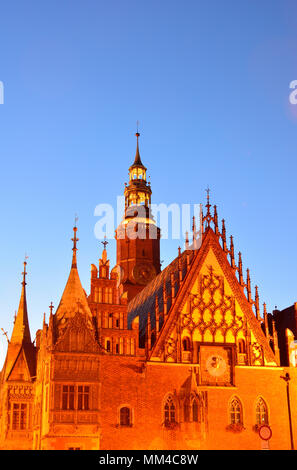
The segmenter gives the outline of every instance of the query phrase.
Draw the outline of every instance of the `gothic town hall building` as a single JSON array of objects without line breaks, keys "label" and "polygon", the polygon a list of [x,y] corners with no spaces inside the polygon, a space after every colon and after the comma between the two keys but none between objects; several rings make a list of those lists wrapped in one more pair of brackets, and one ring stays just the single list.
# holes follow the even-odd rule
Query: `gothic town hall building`
[{"label": "gothic town hall building", "polygon": [[33,343],[30,332],[26,296],[26,261],[24,265],[20,301],[0,378],[0,449],[89,449],[167,449],[260,449],[264,445],[258,433],[261,426],[268,425],[272,432],[270,440],[264,443],[272,449],[294,449],[294,437],[297,445],[297,399],[296,348],[297,303],[283,311],[267,312],[265,304],[260,310],[258,288],[252,289],[249,270],[243,270],[241,254],[235,259],[233,237],[227,238],[224,220],[219,224],[216,206],[211,206],[208,196],[199,224],[200,237],[193,219],[193,236],[186,240],[185,249],[162,271],[160,263],[160,231],[150,211],[151,187],[146,178],[146,169],[140,158],[137,133],[137,145],[134,163],[129,168],[130,179],[125,188],[125,211],[123,219],[116,231],[117,265],[111,270],[105,242],[99,264],[92,264],[89,295],[85,291],[80,280],[77,263],[77,227],[74,228],[71,268],[61,300],[56,310],[51,304],[48,323],[45,317]]}]

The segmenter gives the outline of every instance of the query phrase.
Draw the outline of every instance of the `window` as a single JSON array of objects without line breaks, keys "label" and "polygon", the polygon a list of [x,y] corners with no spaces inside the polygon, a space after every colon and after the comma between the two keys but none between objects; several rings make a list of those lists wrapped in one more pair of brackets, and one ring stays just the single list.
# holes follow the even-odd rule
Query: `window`
[{"label": "window", "polygon": [[175,405],[172,398],[170,397],[168,397],[167,401],[166,401],[164,409],[164,413],[165,425],[167,425],[171,423],[175,423],[176,421],[176,410]]},{"label": "window", "polygon": [[12,413],[12,429],[15,430],[23,430],[27,428],[27,404],[21,403],[15,403],[13,404]]},{"label": "window", "polygon": [[233,424],[242,424],[243,420],[242,419],[242,407],[240,402],[238,398],[234,397],[236,398],[233,398],[230,404],[230,423]]},{"label": "window", "polygon": [[62,390],[62,410],[67,410],[71,411],[76,410],[90,410],[90,400],[91,396],[90,392],[91,390],[90,386],[82,385],[63,385]]},{"label": "window", "polygon": [[65,385],[63,386],[62,397],[62,409],[65,410],[74,410],[74,386]]},{"label": "window", "polygon": [[184,403],[184,420],[185,422],[189,422],[190,420],[190,413],[189,400],[187,399]]},{"label": "window", "polygon": [[191,349],[191,345],[189,337],[184,337],[182,343],[184,352],[185,351],[190,351]]},{"label": "window", "polygon": [[265,402],[262,398],[259,398],[256,405],[256,425],[261,426],[259,425],[268,424],[268,411],[267,406]]},{"label": "window", "polygon": [[94,298],[95,302],[98,302],[99,296],[98,287],[95,287],[94,294]]},{"label": "window", "polygon": [[129,407],[122,407],[120,410],[120,426],[131,426],[131,411]]},{"label": "window", "polygon": [[246,353],[245,344],[245,340],[243,339],[239,339],[238,342],[238,351],[240,354],[244,354]]},{"label": "window", "polygon": [[113,315],[110,313],[108,316],[108,328],[112,329],[113,325],[112,322],[113,324]]},{"label": "window", "polygon": [[111,351],[111,342],[112,341],[108,340],[106,342],[106,351],[109,352]]},{"label": "window", "polygon": [[199,421],[198,416],[198,404],[196,399],[194,399],[192,403],[192,418],[193,422],[197,422]]},{"label": "window", "polygon": [[78,410],[89,410],[89,386],[78,386]]}]

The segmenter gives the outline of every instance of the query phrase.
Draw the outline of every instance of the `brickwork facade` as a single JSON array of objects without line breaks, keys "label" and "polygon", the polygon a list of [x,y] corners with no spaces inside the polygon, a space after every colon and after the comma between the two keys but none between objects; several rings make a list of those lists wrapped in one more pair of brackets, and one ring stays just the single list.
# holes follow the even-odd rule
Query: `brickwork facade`
[{"label": "brickwork facade", "polygon": [[77,267],[77,228],[74,227],[72,263],[69,276],[59,305],[55,312],[51,304],[48,323],[44,317],[42,328],[36,333],[36,343],[31,342],[26,297],[26,261],[24,267],[21,298],[0,379],[0,449],[134,449],[260,449],[263,444],[258,433],[260,426],[269,425],[273,433],[269,443],[270,449],[292,449],[297,431],[297,380],[295,332],[289,329],[295,316],[277,312],[260,314],[258,287],[252,299],[249,270],[245,281],[243,277],[241,254],[235,264],[233,238],[227,248],[225,224],[219,230],[216,205],[212,212],[208,197],[205,213],[202,217],[201,245],[197,243],[197,235],[193,229],[193,241],[164,270],[160,270],[160,232],[150,212],[151,187],[146,181],[146,170],[140,159],[137,133],[137,149],[134,163],[130,168],[130,180],[125,189],[125,215],[116,232],[117,248],[117,264],[111,271],[105,242],[99,263],[91,266],[90,292],[87,296],[81,284]]}]

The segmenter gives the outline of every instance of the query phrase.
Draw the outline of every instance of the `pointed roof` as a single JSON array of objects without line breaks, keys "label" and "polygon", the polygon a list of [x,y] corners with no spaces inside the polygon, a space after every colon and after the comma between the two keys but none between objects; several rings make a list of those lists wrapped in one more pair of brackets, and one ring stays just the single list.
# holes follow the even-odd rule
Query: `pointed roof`
[{"label": "pointed roof", "polygon": [[27,276],[26,267],[27,263],[24,260],[24,266],[22,288],[18,311],[16,316],[12,333],[11,339],[8,345],[7,353],[2,372],[2,380],[9,378],[13,370],[20,361],[20,357],[24,359],[23,365],[24,372],[24,377],[31,378],[35,377],[35,366],[36,350],[31,340],[28,318],[26,295],[26,274]]},{"label": "pointed roof", "polygon": [[131,300],[128,305],[128,321],[130,325],[136,316],[139,316],[140,323],[139,327],[141,335],[144,335],[147,321],[148,313],[151,313],[152,325],[153,327],[155,323],[155,308],[156,296],[158,299],[158,304],[161,312],[164,307],[164,298],[163,293],[165,287],[167,294],[167,299],[168,311],[171,306],[171,294],[170,296],[172,281],[173,280],[175,285],[174,289],[176,294],[181,286],[179,282],[177,282],[178,276],[178,266],[180,263],[182,267],[183,279],[187,272],[187,259],[188,255],[191,264],[197,251],[189,249],[184,251],[181,255],[177,257],[166,267]]},{"label": "pointed roof", "polygon": [[21,296],[19,304],[18,310],[15,321],[11,338],[11,343],[14,344],[31,343],[31,339],[28,318],[27,306],[26,295],[26,274],[27,276],[26,267],[27,263],[24,260],[24,268],[22,286]]},{"label": "pointed roof", "polygon": [[73,252],[72,263],[70,273],[63,293],[58,307],[55,314],[55,320],[58,324],[64,319],[73,318],[78,311],[83,312],[87,315],[85,316],[92,318],[92,316],[87,300],[87,296],[85,291],[82,286],[78,272],[77,267],[77,262],[76,255],[77,249],[76,244],[78,240],[76,237],[77,227],[73,228],[74,233],[74,237],[72,238],[73,244]]},{"label": "pointed roof", "polygon": [[141,167],[145,169],[146,171],[146,167],[143,164],[140,157],[139,146],[139,139],[138,141],[140,134],[138,131],[135,135],[137,137],[137,141],[136,152],[134,161],[133,165],[130,166],[130,169],[136,167]]}]

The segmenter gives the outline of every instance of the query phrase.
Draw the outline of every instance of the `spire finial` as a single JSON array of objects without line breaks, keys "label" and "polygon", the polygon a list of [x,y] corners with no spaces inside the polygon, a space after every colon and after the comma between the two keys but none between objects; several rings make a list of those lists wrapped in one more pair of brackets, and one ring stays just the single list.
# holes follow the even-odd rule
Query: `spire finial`
[{"label": "spire finial", "polygon": [[227,252],[226,235],[225,221],[226,220],[222,219],[222,232],[221,236],[222,238],[223,248],[224,252]]},{"label": "spire finial", "polygon": [[193,214],[192,221],[192,239],[193,243],[195,242],[196,238],[196,220],[194,215]]},{"label": "spire finial", "polygon": [[214,220],[213,219],[210,213],[210,209],[211,205],[209,201],[210,201],[209,195],[210,191],[209,187],[208,186],[206,190],[205,190],[207,194],[207,201],[206,205],[205,205],[207,209],[207,213],[206,214],[203,218],[203,222],[206,221],[206,228],[210,227],[210,222]]},{"label": "spire finial", "polygon": [[139,149],[139,138],[140,134],[139,131],[139,121],[137,121],[137,133],[136,131],[135,135],[137,139],[136,150],[135,159],[133,165],[143,166],[143,165],[141,161]]},{"label": "spire finial", "polygon": [[106,247],[108,244],[109,243],[106,238],[106,234],[104,237],[104,241],[101,241],[101,243],[104,247],[104,250],[106,250]]},{"label": "spire finial", "polygon": [[207,204],[209,204],[209,196],[210,190],[209,185],[205,191],[207,192]]},{"label": "spire finial", "polygon": [[238,262],[238,266],[239,282],[242,287],[244,283],[243,280],[242,263],[242,256],[240,251],[238,254],[239,261]]},{"label": "spire finial", "polygon": [[210,197],[209,194],[210,192],[209,185],[206,190],[205,190],[207,194],[207,205],[206,203],[207,210],[207,214],[211,213],[210,212],[210,209],[211,205],[209,201],[210,201]]},{"label": "spire finial", "polygon": [[72,251],[73,249],[72,267],[75,268],[77,267],[76,255],[77,249],[77,243],[79,240],[77,237],[76,232],[77,234],[77,227],[76,225],[78,218],[76,214],[75,219],[75,224],[73,228],[74,236],[71,240],[73,241],[73,246]]},{"label": "spire finial", "polygon": [[254,303],[256,312],[256,317],[260,322],[260,316],[259,299],[258,287],[256,284],[255,289],[255,299]]},{"label": "spire finial", "polygon": [[26,268],[28,256],[25,254],[24,262],[23,263],[24,267],[24,271],[22,272],[23,278],[22,285],[25,286],[26,284],[26,274],[27,276]]},{"label": "spire finial", "polygon": [[246,283],[247,293],[248,302],[252,303],[251,294],[251,288],[250,273],[249,269],[246,270],[247,274],[247,279]]}]

